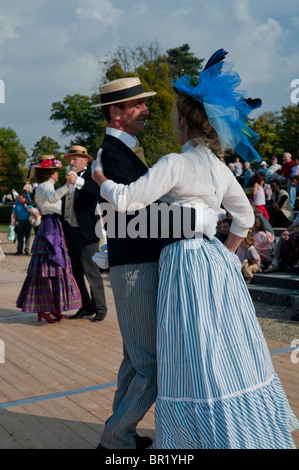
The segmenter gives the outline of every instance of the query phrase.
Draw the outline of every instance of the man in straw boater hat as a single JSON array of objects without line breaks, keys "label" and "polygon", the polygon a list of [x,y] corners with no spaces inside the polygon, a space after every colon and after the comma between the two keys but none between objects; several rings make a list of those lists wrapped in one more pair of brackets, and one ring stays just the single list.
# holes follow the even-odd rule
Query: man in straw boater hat
[{"label": "man in straw boater hat", "polygon": [[[74,276],[76,280],[80,290],[82,298],[82,306],[75,315],[67,317],[70,319],[79,319],[83,317],[93,316],[92,321],[101,321],[105,318],[107,310],[104,287],[100,269],[92,260],[93,255],[98,251],[99,243],[99,239],[96,234],[95,228],[100,216],[96,214],[96,210],[99,194],[98,187],[92,178],[90,169],[87,164],[92,161],[93,157],[89,155],[86,148],[79,145],[72,145],[68,153],[63,156],[68,162],[71,170],[66,176],[67,183],[71,185],[70,190],[62,199],[62,211],[63,227],[72,264]],[[90,293],[86,285],[85,276],[90,286]]]},{"label": "man in straw boater hat", "polygon": [[[124,357],[118,373],[118,384],[113,403],[113,415],[107,420],[98,448],[122,449],[145,448],[150,447],[152,440],[147,437],[141,437],[136,432],[136,426],[155,401],[157,393],[156,380],[156,306],[158,279],[159,239],[148,239],[112,238],[107,235],[110,276],[123,343]],[[108,124],[101,150],[101,161],[105,175],[121,183],[128,184],[147,172],[148,166],[135,135],[144,130],[145,120],[149,113],[144,99],[157,94],[153,91],[144,92],[139,78],[131,77],[112,81],[100,87],[100,104]],[[134,216],[127,216],[126,222],[128,223]]]},{"label": "man in straw boater hat", "polygon": [[[106,422],[98,449],[148,448],[153,443],[149,437],[141,437],[136,432],[136,427],[155,401],[157,394],[156,333],[156,308],[158,285],[158,262],[161,249],[161,241],[157,238],[130,238],[127,230],[125,238],[110,237],[107,226],[107,235],[110,276],[123,343],[124,356],[119,371],[117,388],[113,404],[113,413]],[[149,170],[142,150],[135,135],[144,130],[146,118],[149,112],[144,99],[156,95],[154,91],[145,92],[138,77],[132,77],[112,81],[100,87],[101,104],[97,105],[102,108],[108,124],[103,142],[98,154],[97,164],[100,164],[106,177],[115,181],[126,185],[136,180]],[[126,214],[126,222],[127,226],[138,212],[133,215]],[[114,224],[117,228],[117,212]],[[194,211],[190,211],[194,222]],[[172,222],[169,220],[170,231]]]}]

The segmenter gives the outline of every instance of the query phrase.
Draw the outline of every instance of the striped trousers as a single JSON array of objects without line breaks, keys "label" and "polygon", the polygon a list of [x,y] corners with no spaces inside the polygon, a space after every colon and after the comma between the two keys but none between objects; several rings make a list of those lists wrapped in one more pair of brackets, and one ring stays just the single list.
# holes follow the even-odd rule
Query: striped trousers
[{"label": "striped trousers", "polygon": [[106,422],[100,444],[107,448],[115,449],[136,448],[134,437],[137,425],[155,401],[157,394],[157,386],[156,377],[157,373],[156,358],[156,311],[158,284],[158,262],[115,266],[110,268],[110,280],[113,292],[123,344],[123,358],[118,375],[118,382],[113,404],[113,413]]}]

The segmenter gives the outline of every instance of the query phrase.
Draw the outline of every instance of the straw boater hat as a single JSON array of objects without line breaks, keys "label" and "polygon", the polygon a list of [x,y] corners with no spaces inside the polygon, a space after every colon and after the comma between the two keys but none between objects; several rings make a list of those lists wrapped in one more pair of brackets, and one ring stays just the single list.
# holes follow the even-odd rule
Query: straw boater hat
[{"label": "straw boater hat", "polygon": [[93,160],[93,156],[89,155],[86,148],[82,146],[78,145],[72,145],[70,148],[68,153],[64,155],[63,159],[67,159],[70,157],[83,157],[88,158],[89,162]]},{"label": "straw boater hat", "polygon": [[144,92],[144,91],[139,78],[137,77],[131,77],[114,80],[101,86],[99,90],[100,94],[101,103],[92,107],[98,107],[128,101],[133,99],[144,98],[155,95],[157,93],[152,91],[148,92]]}]

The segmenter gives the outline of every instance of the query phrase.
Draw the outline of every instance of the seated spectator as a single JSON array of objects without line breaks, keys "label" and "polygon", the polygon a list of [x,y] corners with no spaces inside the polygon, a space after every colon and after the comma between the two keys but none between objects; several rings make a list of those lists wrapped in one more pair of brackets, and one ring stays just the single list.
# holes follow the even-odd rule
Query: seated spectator
[{"label": "seated spectator", "polygon": [[253,276],[256,272],[262,272],[261,266],[261,259],[259,254],[255,247],[255,240],[253,235],[249,233],[245,239],[241,243],[236,253],[240,260],[242,264],[242,272],[247,284],[252,280]]},{"label": "seated spectator", "polygon": [[271,197],[270,205],[266,206],[267,211],[269,215],[269,220],[272,227],[287,227],[293,223],[294,217],[293,209],[292,209],[288,192],[282,189],[281,188],[281,183],[277,180],[272,180],[271,183],[272,194]]},{"label": "seated spectator", "polygon": [[229,163],[228,166],[230,170],[234,173],[235,167],[234,163]]},{"label": "seated spectator", "polygon": [[221,230],[217,237],[222,243],[225,243],[229,233],[232,220],[231,218],[226,218],[221,221]]},{"label": "seated spectator", "polygon": [[258,171],[261,173],[265,174],[265,176],[268,171],[268,165],[266,161],[262,161],[260,165],[260,167]]},{"label": "seated spectator", "polygon": [[239,157],[235,157],[234,168],[234,173],[235,177],[237,177],[241,176],[243,168],[243,164],[240,162],[240,158]]},{"label": "seated spectator", "polygon": [[[271,263],[268,268],[263,272],[267,273],[271,273],[282,269],[286,267],[291,266],[298,261],[298,253],[299,231],[299,213],[295,219],[293,223],[283,232],[278,242],[276,243],[273,254],[273,259]],[[284,250],[281,249],[284,244]]]},{"label": "seated spectator", "polygon": [[269,220],[267,220],[259,209],[255,206],[254,205],[252,201],[250,201],[251,205],[253,211],[256,216],[260,217],[264,225],[266,231],[270,232],[271,233],[275,236],[275,232],[274,229],[270,223]]},{"label": "seated spectator", "polygon": [[262,221],[260,217],[255,216],[255,223],[252,229],[252,233],[254,237],[255,243],[255,248],[258,252],[260,256],[262,265],[260,267],[267,267],[271,262],[274,245],[275,240],[275,236],[271,233],[266,230]]},{"label": "seated spectator", "polygon": [[288,192],[290,200],[290,203],[293,210],[295,209],[296,200],[299,194],[299,175],[291,175],[289,179]]},{"label": "seated spectator", "polygon": [[279,163],[278,165],[278,160],[276,156],[273,156],[271,159],[271,163],[272,163],[268,169],[266,176],[265,182],[268,184],[270,183],[271,176],[276,172],[281,169],[281,165]]},{"label": "seated spectator", "polygon": [[241,176],[237,177],[238,182],[240,183],[243,188],[247,188],[249,185],[249,183],[253,173],[251,169],[250,168],[250,163],[246,162],[244,162],[244,167]]},{"label": "seated spectator", "polygon": [[295,156],[293,159],[295,165],[293,166],[291,170],[290,177],[295,176],[299,176],[299,156]]},{"label": "seated spectator", "polygon": [[270,182],[271,181],[275,179],[278,179],[282,185],[286,184],[287,183],[287,179],[290,175],[293,167],[295,164],[290,153],[286,152],[283,155],[283,164],[281,168],[272,174]]},{"label": "seated spectator", "polygon": [[265,206],[266,204],[266,200],[264,188],[265,179],[265,175],[263,173],[257,172],[253,177],[253,187],[251,191],[250,198],[250,199],[253,203],[262,213],[267,220],[269,220],[269,216]]}]

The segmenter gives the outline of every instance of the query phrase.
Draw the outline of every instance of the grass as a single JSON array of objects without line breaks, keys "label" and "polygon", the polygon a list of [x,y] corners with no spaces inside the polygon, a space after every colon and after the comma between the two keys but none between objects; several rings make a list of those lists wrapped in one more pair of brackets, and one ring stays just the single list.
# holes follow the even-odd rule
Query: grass
[{"label": "grass", "polygon": [[[0,224],[0,232],[7,233],[8,231],[9,224],[8,223],[6,224]],[[34,229],[32,226],[31,234],[35,234]]]},{"label": "grass", "polygon": [[0,224],[0,232],[7,232],[8,230],[9,224]]}]

